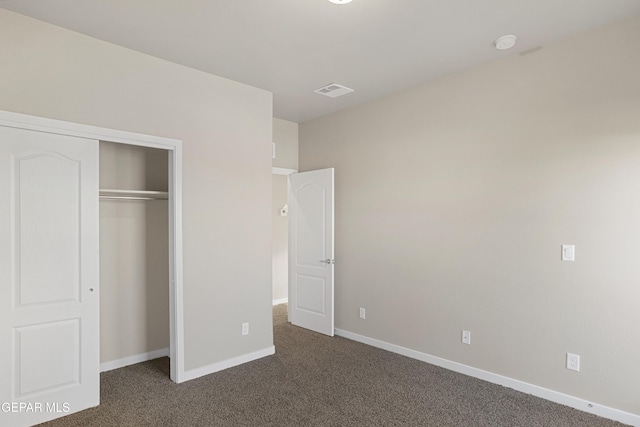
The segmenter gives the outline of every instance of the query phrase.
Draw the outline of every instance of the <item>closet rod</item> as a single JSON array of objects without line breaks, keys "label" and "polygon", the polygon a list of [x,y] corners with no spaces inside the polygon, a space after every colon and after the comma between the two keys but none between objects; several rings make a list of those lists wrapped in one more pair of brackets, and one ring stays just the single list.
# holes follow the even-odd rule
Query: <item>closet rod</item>
[{"label": "closet rod", "polygon": [[168,192],[164,191],[152,191],[130,190],[100,189],[100,199],[113,200],[168,200]]},{"label": "closet rod", "polygon": [[100,199],[107,200],[167,200],[167,198],[153,197],[139,197],[117,196],[108,196],[102,195],[101,194]]}]

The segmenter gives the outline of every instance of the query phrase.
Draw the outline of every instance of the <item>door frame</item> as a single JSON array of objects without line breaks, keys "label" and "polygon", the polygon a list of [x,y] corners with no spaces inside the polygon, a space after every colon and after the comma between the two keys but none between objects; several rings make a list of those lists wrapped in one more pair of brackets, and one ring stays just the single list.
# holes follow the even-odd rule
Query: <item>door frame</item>
[{"label": "door frame", "polygon": [[169,163],[169,262],[170,339],[171,378],[174,382],[179,383],[187,380],[185,373],[184,344],[183,276],[183,244],[182,221],[182,141],[173,139],[92,126],[4,111],[0,111],[0,125],[23,129],[78,137],[102,141],[162,149],[168,151]]}]

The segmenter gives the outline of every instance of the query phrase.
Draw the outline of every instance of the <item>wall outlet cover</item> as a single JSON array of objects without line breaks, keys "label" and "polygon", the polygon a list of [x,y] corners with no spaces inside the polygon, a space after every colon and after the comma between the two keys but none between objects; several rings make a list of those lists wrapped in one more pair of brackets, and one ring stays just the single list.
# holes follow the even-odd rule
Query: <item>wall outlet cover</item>
[{"label": "wall outlet cover", "polygon": [[567,369],[576,371],[580,371],[580,356],[576,354],[568,353],[567,352],[566,361],[566,365]]},{"label": "wall outlet cover", "polygon": [[562,245],[562,250],[561,257],[562,261],[575,261],[575,245]]}]

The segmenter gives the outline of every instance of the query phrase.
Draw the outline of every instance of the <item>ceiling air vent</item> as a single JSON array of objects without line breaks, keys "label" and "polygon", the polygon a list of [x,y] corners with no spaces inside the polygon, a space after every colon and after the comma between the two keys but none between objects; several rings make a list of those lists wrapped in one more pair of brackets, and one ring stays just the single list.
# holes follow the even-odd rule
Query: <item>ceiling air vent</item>
[{"label": "ceiling air vent", "polygon": [[354,91],[354,90],[344,86],[334,83],[325,86],[315,90],[313,92],[333,98],[341,96]]}]

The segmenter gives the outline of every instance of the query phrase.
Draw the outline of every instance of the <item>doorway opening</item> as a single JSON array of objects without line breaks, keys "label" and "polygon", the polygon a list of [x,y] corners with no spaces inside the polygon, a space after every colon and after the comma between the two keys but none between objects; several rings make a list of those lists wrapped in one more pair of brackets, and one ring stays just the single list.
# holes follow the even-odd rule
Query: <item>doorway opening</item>
[{"label": "doorway opening", "polygon": [[169,357],[170,351],[169,300],[170,296],[169,253],[169,179],[168,150],[141,146],[99,141],[99,158],[100,300],[100,370],[103,372],[162,357]]},{"label": "doorway opening", "polygon": [[299,172],[295,169],[272,167],[272,297],[274,306],[283,304],[287,304],[287,321],[291,321],[289,309],[289,299],[290,295],[289,280],[289,221],[288,219],[289,175]]},{"label": "doorway opening", "polygon": [[[3,191],[10,196],[0,206],[2,231],[13,238],[2,240],[0,264],[3,273],[15,271],[15,260],[20,260],[20,280],[4,279],[0,292],[4,304],[0,321],[3,350],[0,354],[0,394],[10,401],[17,395],[22,400],[32,402],[37,398],[68,402],[70,411],[32,412],[27,418],[20,413],[19,421],[11,425],[35,425],[100,404],[100,357],[99,353],[100,323],[98,318],[100,298],[99,267],[98,175],[99,141],[164,150],[167,181],[166,189],[168,234],[165,239],[168,244],[168,298],[170,377],[175,382],[184,382],[184,351],[182,257],[182,141],[0,111],[1,155],[4,164],[9,164],[0,177]],[[14,379],[21,381],[19,388],[14,388]],[[118,197],[123,195],[116,191],[110,196]]]},{"label": "doorway opening", "polygon": [[274,168],[272,176],[272,292],[273,306],[288,303],[289,292],[288,285],[288,198],[288,174],[281,171],[291,171]]},{"label": "doorway opening", "polygon": [[[100,155],[105,157],[106,163],[101,158],[101,166],[127,162],[143,166],[123,177],[120,170],[115,178],[112,171],[100,171],[101,199],[110,200],[152,201],[155,205],[148,204],[142,212],[138,209],[125,209],[125,216],[129,215],[129,226],[133,217],[143,214],[145,222],[144,245],[150,246],[156,243],[165,247],[153,249],[157,252],[151,265],[137,266],[143,269],[156,267],[156,271],[151,272],[156,282],[145,281],[138,287],[138,297],[144,294],[144,301],[132,304],[140,307],[145,304],[144,319],[138,319],[138,328],[145,325],[148,341],[142,345],[130,342],[123,345],[125,353],[137,346],[146,350],[104,362],[101,366],[101,371],[113,369],[144,361],[166,356],[170,357],[170,379],[177,383],[184,381],[184,363],[182,263],[182,154],[181,141],[134,134],[129,137],[100,138]],[[136,183],[145,187],[141,189],[123,188],[105,188],[102,184],[119,187],[121,182],[126,184]],[[101,234],[113,228],[115,224],[103,224],[101,216]],[[150,324],[155,321],[163,322],[168,319],[168,331],[161,326]],[[107,205],[101,202],[101,212],[113,212]],[[167,268],[160,267],[163,256],[167,263]],[[168,300],[168,313],[161,308]],[[168,342],[168,347],[158,347],[158,343]],[[115,355],[102,353],[107,358],[112,359]],[[165,293],[166,298],[161,295],[150,295],[156,292]],[[154,236],[147,236],[155,231],[161,231]],[[160,229],[166,224],[165,235]],[[101,339],[113,339],[101,334]],[[114,301],[107,301],[105,305],[110,306]]]}]

